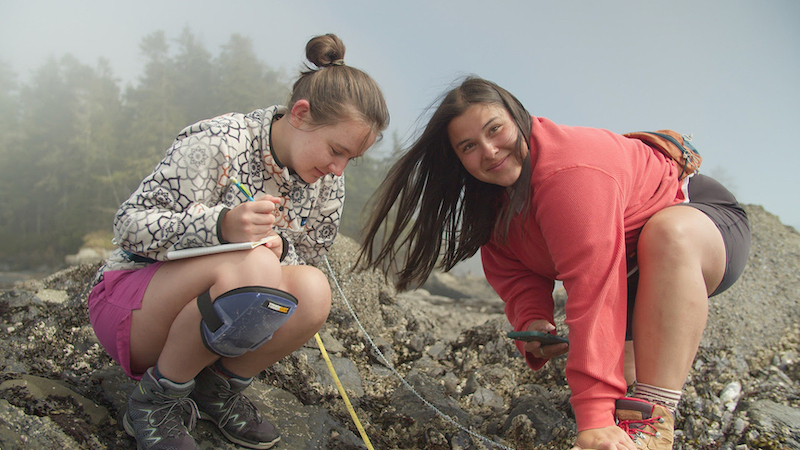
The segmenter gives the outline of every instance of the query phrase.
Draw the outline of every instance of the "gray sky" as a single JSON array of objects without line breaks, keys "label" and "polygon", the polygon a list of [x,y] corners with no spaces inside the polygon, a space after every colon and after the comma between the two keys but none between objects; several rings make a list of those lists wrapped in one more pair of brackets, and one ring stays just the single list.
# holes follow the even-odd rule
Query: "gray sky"
[{"label": "gray sky", "polygon": [[101,57],[109,60],[117,76],[125,83],[136,83],[144,64],[138,45],[145,35],[163,29],[172,40],[187,26],[215,57],[234,32],[251,38],[261,60],[294,76],[304,56],[304,45],[311,36],[328,32],[338,33],[347,46],[346,62],[370,73],[383,88],[392,116],[391,130],[408,139],[428,106],[457,78],[472,73],[494,81],[515,94],[532,114],[547,117],[559,123],[606,128],[616,132],[669,128],[694,135],[694,143],[704,157],[702,171],[725,182],[743,203],[758,204],[800,230],[800,149],[795,131],[800,123],[800,1],[771,1],[515,1],[431,0],[377,1],[211,1],[142,0],[135,2],[97,1],[1,0],[0,11],[0,62],[10,64],[22,83],[51,56],[70,54],[93,67]]}]

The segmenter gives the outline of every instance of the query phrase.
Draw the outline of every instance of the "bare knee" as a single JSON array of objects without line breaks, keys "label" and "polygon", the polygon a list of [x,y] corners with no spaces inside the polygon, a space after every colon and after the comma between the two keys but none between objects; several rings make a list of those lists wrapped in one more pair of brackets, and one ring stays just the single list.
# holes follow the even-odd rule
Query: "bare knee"
[{"label": "bare knee", "polygon": [[693,250],[691,231],[688,224],[672,214],[666,214],[666,209],[664,214],[656,214],[648,221],[642,230],[638,243],[637,256],[640,262],[649,260],[672,264],[677,261],[685,261],[685,258],[691,255]]},{"label": "bare knee", "polygon": [[683,272],[695,273],[702,276],[709,293],[713,291],[720,282],[725,269],[725,247],[721,234],[714,223],[702,212],[692,207],[679,205],[665,209],[656,214],[647,222],[640,235],[637,252],[640,269],[656,268],[668,276]]},{"label": "bare knee", "polygon": [[211,291],[212,299],[221,294],[240,287],[253,286],[278,287],[281,283],[282,275],[280,263],[276,255],[269,249],[262,246],[246,252],[232,252],[229,257],[221,258],[217,261],[216,271]]},{"label": "bare knee", "polygon": [[310,266],[285,266],[283,270],[283,281],[280,287],[295,296],[298,300],[298,308],[296,314],[300,313],[310,326],[319,329],[327,318],[330,311],[332,298],[330,286],[326,276],[317,268]]}]

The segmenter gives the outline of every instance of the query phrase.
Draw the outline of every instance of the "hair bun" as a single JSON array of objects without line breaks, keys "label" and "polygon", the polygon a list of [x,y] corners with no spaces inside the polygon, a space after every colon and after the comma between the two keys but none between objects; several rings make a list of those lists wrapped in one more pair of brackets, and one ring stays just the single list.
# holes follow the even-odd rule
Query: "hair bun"
[{"label": "hair bun", "polygon": [[345,45],[335,34],[330,33],[312,38],[306,45],[306,58],[312,63],[319,68],[331,66],[339,66],[344,65]]}]

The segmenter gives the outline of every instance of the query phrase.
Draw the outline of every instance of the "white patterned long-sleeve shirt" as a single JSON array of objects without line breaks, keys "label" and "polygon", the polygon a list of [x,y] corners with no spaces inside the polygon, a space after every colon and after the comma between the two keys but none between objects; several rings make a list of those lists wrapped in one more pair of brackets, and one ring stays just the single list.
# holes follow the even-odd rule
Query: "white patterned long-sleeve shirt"
[{"label": "white patterned long-sleeve shirt", "polygon": [[275,231],[284,239],[283,265],[316,264],[331,246],[337,234],[344,200],[344,178],[329,174],[310,185],[281,164],[271,152],[270,133],[273,120],[288,112],[281,106],[273,106],[246,114],[232,113],[199,122],[184,129],[168,150],[165,157],[117,212],[114,221],[114,235],[118,248],[98,272],[95,282],[108,270],[137,269],[165,259],[168,251],[218,245],[225,242],[220,239],[221,214],[247,200],[230,179],[235,178],[255,196],[262,193],[280,197]]}]

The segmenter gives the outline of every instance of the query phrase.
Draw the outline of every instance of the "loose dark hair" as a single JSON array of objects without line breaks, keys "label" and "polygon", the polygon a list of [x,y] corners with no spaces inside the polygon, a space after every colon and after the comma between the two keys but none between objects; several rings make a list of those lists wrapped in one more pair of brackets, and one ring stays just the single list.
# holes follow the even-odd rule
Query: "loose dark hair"
[{"label": "loose dark hair", "polygon": [[345,47],[342,41],[334,34],[329,34],[313,37],[306,45],[306,59],[317,68],[307,67],[294,84],[292,94],[287,105],[289,109],[301,98],[309,101],[311,118],[314,125],[331,125],[343,120],[351,119],[362,120],[379,138],[389,123],[389,113],[382,93],[377,83],[363,71],[344,64]]},{"label": "loose dark hair", "polygon": [[[392,166],[387,177],[371,200],[372,212],[364,231],[364,238],[359,259],[368,268],[380,268],[387,274],[397,270],[396,288],[403,290],[414,284],[423,284],[442,256],[439,266],[445,271],[452,269],[456,264],[474,255],[480,247],[488,242],[494,232],[499,239],[506,240],[512,217],[528,208],[530,177],[530,152],[525,153],[526,143],[530,142],[531,116],[514,96],[494,83],[477,77],[468,77],[459,85],[445,94],[419,138]],[[474,104],[489,104],[505,107],[518,129],[515,156],[522,165],[522,171],[518,180],[508,188],[480,181],[468,173],[453,150],[448,133],[448,124]],[[374,243],[383,228],[385,233],[379,246]],[[393,222],[388,218],[394,209]]]}]

